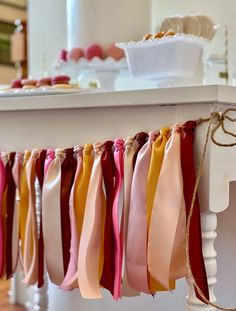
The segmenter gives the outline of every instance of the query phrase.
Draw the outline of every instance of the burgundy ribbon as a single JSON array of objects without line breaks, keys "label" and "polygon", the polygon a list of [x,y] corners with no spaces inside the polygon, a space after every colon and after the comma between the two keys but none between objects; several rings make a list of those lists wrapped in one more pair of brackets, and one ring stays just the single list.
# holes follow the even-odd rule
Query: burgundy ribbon
[{"label": "burgundy ribbon", "polygon": [[16,188],[12,173],[12,168],[14,164],[15,152],[11,152],[9,156],[9,160],[6,165],[6,177],[5,181],[8,186],[7,188],[6,201],[7,199],[6,220],[6,239],[7,237],[6,244],[6,271],[7,279],[9,279],[12,275],[13,270],[12,263],[12,239],[13,221],[15,202],[15,196]]},{"label": "burgundy ribbon", "polygon": [[106,196],[106,216],[105,223],[104,246],[104,263],[102,275],[100,283],[103,287],[110,291],[113,296],[114,293],[114,280],[115,276],[114,259],[114,243],[115,245],[114,236],[112,218],[112,209],[114,198],[114,190],[115,190],[114,186],[115,166],[114,158],[113,153],[113,141],[107,141],[104,145],[105,150],[104,151],[101,158],[102,170],[104,181]]},{"label": "burgundy ribbon", "polygon": [[73,148],[68,148],[70,149],[65,149],[66,156],[61,166],[61,227],[62,237],[63,259],[63,263],[65,276],[67,271],[70,259],[70,252],[71,232],[70,221],[69,206],[69,202],[70,192],[72,187],[76,169],[76,161],[73,156]]},{"label": "burgundy ribbon", "polygon": [[[190,228],[190,235],[189,248],[190,262],[192,270],[193,275],[204,296],[209,300],[209,294],[206,271],[202,251],[201,223],[200,214],[200,209],[198,197],[196,197],[193,212]],[[184,188],[184,194],[186,206],[186,214],[188,218],[190,210],[193,193],[195,182],[195,172],[193,152],[193,148],[194,130],[196,126],[196,121],[187,121],[183,126],[182,138],[181,143],[181,160],[183,176]],[[200,296],[195,287],[195,291],[197,298],[204,302]]]},{"label": "burgundy ribbon", "polygon": [[144,132],[140,132],[135,135],[135,140],[137,141],[138,145],[135,153],[133,157],[133,168],[134,168],[136,163],[137,157],[138,154],[143,145],[147,142],[148,136],[148,134]]},{"label": "burgundy ribbon", "polygon": [[[38,250],[38,288],[42,287],[44,283],[44,243],[43,239],[42,220],[42,204],[41,204],[39,212],[40,212],[40,226],[39,231]],[[39,155],[36,161],[36,166],[35,166],[37,178],[38,178],[39,183],[41,191],[42,191],[43,186],[44,174],[44,168],[46,157],[47,150],[42,150]]]}]

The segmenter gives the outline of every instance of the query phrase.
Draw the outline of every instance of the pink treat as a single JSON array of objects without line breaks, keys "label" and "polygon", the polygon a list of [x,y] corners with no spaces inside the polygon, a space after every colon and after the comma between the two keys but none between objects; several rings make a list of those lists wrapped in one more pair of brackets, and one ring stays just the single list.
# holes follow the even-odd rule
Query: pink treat
[{"label": "pink treat", "polygon": [[22,85],[25,86],[36,86],[37,84],[37,80],[29,79],[26,79],[22,80]]},{"label": "pink treat", "polygon": [[88,46],[85,50],[85,57],[89,60],[90,60],[95,57],[97,57],[103,59],[103,51],[100,45],[96,44],[95,44]]},{"label": "pink treat", "polygon": [[68,54],[67,50],[63,49],[62,49],[59,55],[59,60],[63,61],[67,61],[67,58]]},{"label": "pink treat", "polygon": [[77,61],[82,57],[84,57],[84,51],[82,49],[78,48],[73,48],[72,50],[68,52],[68,59],[70,60]]},{"label": "pink treat", "polygon": [[70,77],[65,75],[59,75],[52,78],[52,85],[61,84],[69,84],[70,80]]},{"label": "pink treat", "polygon": [[115,44],[112,44],[108,49],[106,52],[106,55],[109,57],[111,57],[115,59],[115,60],[119,60],[124,57],[124,51],[121,49],[115,46]]},{"label": "pink treat", "polygon": [[11,88],[22,88],[22,80],[20,79],[15,79],[13,80],[12,80],[11,84]]},{"label": "pink treat", "polygon": [[46,86],[50,86],[52,81],[51,82],[51,78],[50,77],[47,77],[40,79],[37,84],[37,87]]}]

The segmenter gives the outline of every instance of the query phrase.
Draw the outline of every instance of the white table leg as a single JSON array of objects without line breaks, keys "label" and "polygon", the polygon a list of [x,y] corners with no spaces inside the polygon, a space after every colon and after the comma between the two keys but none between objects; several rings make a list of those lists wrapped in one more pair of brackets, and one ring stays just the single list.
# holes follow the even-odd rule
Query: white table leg
[{"label": "white table leg", "polygon": [[[203,248],[204,259],[206,267],[209,287],[210,298],[212,302],[216,302],[216,297],[214,293],[214,287],[217,281],[216,275],[217,271],[217,263],[216,258],[217,254],[214,247],[214,242],[217,235],[216,231],[217,225],[217,214],[210,212],[204,212],[201,216],[202,226]],[[202,303],[201,301],[196,298],[195,293],[193,286],[189,283],[189,293],[187,297],[187,306],[186,311],[212,311],[217,309]]]}]

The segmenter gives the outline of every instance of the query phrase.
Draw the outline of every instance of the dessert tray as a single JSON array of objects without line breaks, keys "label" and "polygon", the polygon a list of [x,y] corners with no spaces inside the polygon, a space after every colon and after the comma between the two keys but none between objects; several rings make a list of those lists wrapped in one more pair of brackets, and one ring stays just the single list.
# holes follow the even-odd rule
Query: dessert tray
[{"label": "dessert tray", "polygon": [[98,90],[92,89],[73,88],[69,89],[65,89],[59,88],[55,89],[51,88],[33,89],[12,89],[8,90],[0,88],[0,98],[9,97],[16,97],[33,96],[52,95],[71,94],[77,93],[78,94],[90,93],[94,92],[98,92]]},{"label": "dessert tray", "polygon": [[209,41],[202,37],[184,34],[176,34],[172,36],[168,36],[158,39],[152,39],[135,42],[125,42],[115,44],[119,47],[125,50],[128,66],[131,73],[135,78],[148,79],[155,79],[153,80],[163,79],[184,78],[191,77],[195,71],[202,54],[203,48],[207,45]]}]

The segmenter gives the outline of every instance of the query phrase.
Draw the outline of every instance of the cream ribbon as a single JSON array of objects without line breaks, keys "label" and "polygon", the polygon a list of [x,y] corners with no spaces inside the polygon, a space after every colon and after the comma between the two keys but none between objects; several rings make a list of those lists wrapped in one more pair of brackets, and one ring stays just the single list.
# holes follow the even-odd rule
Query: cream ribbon
[{"label": "cream ribbon", "polygon": [[95,153],[95,158],[91,174],[88,190],[85,209],[84,218],[79,248],[78,266],[79,286],[81,293],[84,298],[102,298],[99,282],[100,284],[101,262],[100,263],[101,256],[102,242],[104,231],[104,223],[103,219],[105,214],[105,199],[102,186],[102,173],[101,158],[103,150],[101,142],[94,145]]},{"label": "cream ribbon", "polygon": [[181,136],[179,132],[179,128],[177,126],[173,128],[171,136],[166,145],[164,157],[157,186],[151,218],[148,240],[148,266],[150,274],[164,287],[167,289],[171,289],[170,280],[174,280],[186,276],[186,255],[185,251],[186,241],[186,225],[185,204],[183,192],[183,181],[181,165]]},{"label": "cream ribbon", "polygon": [[40,150],[34,149],[31,154],[30,158],[26,165],[26,175],[29,192],[29,205],[26,224],[25,235],[25,245],[23,261],[24,272],[25,276],[23,282],[28,285],[32,285],[38,282],[38,230],[36,210],[36,195],[35,191],[36,171],[36,167],[35,169],[37,159],[40,154]]},{"label": "cream ribbon", "polygon": [[45,256],[47,269],[51,282],[57,285],[61,284],[64,278],[63,255],[62,247],[61,224],[60,200],[61,180],[61,165],[65,158],[65,153],[63,149],[55,149],[55,157],[50,164],[47,170],[47,173],[44,180],[42,195],[42,216],[43,230],[44,242]]}]

